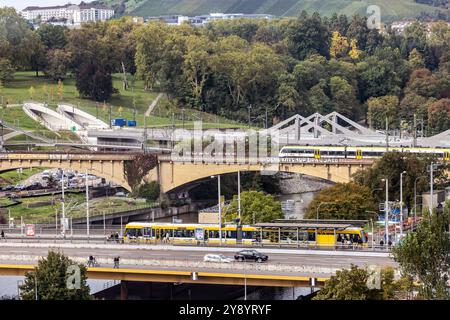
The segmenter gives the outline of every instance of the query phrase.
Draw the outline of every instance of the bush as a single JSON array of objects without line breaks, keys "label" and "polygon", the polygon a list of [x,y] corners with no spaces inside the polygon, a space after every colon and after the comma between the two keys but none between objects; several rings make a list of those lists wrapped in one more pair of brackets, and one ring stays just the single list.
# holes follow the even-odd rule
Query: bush
[{"label": "bush", "polygon": [[138,190],[138,196],[147,199],[147,201],[155,201],[159,198],[160,194],[160,186],[158,182],[156,181],[150,181],[152,182],[147,182],[140,186]]}]

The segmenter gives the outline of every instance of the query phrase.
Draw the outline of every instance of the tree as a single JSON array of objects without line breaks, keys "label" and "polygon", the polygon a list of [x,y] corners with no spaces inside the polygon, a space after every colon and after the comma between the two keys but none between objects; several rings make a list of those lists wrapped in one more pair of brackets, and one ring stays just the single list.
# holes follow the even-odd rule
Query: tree
[{"label": "tree", "polygon": [[379,275],[380,279],[380,288],[375,288],[369,287],[371,272],[352,264],[350,269],[337,270],[336,275],[331,276],[324,286],[312,300],[383,300],[394,299],[399,286],[394,280],[394,272],[392,268],[386,268],[382,269]]},{"label": "tree", "polygon": [[64,80],[66,77],[71,59],[71,53],[59,49],[49,50],[47,54],[47,59],[48,63],[44,70],[45,75],[55,81]]},{"label": "tree", "polygon": [[407,233],[400,243],[395,246],[392,251],[394,258],[399,264],[403,273],[419,281],[419,296],[426,299],[450,299],[447,286],[448,272],[450,265],[449,255],[450,249],[450,240],[446,231],[448,224],[448,214],[439,214],[435,212],[431,216],[427,216],[417,227],[416,231]]},{"label": "tree", "polygon": [[[279,219],[283,217],[281,207],[281,203],[271,195],[266,195],[262,192],[258,191],[245,191],[240,194],[241,200],[241,222],[244,224],[249,224],[263,222],[269,222],[275,219]],[[232,221],[238,217],[238,205],[237,196],[234,196],[232,201],[226,211],[226,216],[225,214],[226,221]]]},{"label": "tree", "polygon": [[372,213],[375,207],[375,202],[369,188],[353,183],[339,183],[331,187],[325,189],[320,192],[309,205],[305,214],[305,218],[310,219],[317,219],[317,213],[319,213],[319,219],[343,219],[347,220],[356,219],[367,219],[373,216]]},{"label": "tree", "polygon": [[47,51],[57,49],[61,50],[65,47],[67,43],[67,39],[66,34],[67,28],[62,26],[58,26],[50,24],[44,24],[37,29],[37,33],[41,40]]},{"label": "tree", "polygon": [[321,16],[316,12],[309,16],[304,10],[295,22],[288,28],[286,37],[289,50],[293,57],[299,60],[303,60],[313,54],[319,54],[323,56],[328,56],[329,50],[330,32],[323,22]]},{"label": "tree", "polygon": [[338,112],[345,116],[355,119],[358,112],[358,101],[356,97],[356,91],[354,87],[346,80],[342,78],[337,76],[330,77],[330,101],[333,107],[333,110]]},{"label": "tree", "polygon": [[14,74],[15,70],[12,65],[8,59],[0,58],[0,83],[3,85],[10,81],[14,78]]},{"label": "tree", "polygon": [[8,59],[14,68],[28,66],[33,53],[34,43],[36,39],[35,35],[27,23],[15,9],[11,7],[0,7],[0,57],[4,59]]},{"label": "tree", "polygon": [[156,181],[153,181],[149,182],[144,182],[138,189],[138,196],[147,199],[148,202],[155,201],[159,198],[160,194],[160,186],[158,182]]},{"label": "tree", "polygon": [[124,174],[127,179],[128,183],[133,190],[138,192],[138,188],[141,183],[150,170],[154,168],[157,164],[157,157],[153,154],[137,154],[132,160],[124,162]]},{"label": "tree", "polygon": [[[26,272],[24,284],[20,286],[22,300],[32,300],[36,299],[36,294],[38,300],[91,300],[89,285],[86,284],[86,268],[83,264],[78,264],[62,254],[54,251],[49,251],[47,258],[40,259],[34,272]],[[67,284],[70,283],[70,276],[75,275],[70,269],[72,266],[80,270],[79,288],[69,288]]]},{"label": "tree", "polygon": [[408,63],[411,69],[414,70],[425,67],[425,63],[423,57],[423,55],[415,48],[409,53]]},{"label": "tree", "polygon": [[429,128],[431,128],[431,134],[436,134],[450,129],[450,99],[441,99],[429,105],[428,110],[428,114]]},{"label": "tree", "polygon": [[373,97],[369,98],[367,102],[368,108],[368,112],[367,116],[370,127],[378,129],[385,128],[386,118],[388,118],[389,128],[395,128],[399,126],[398,111],[399,99],[395,96],[384,96],[382,97]]},{"label": "tree", "polygon": [[[399,193],[400,187],[400,173],[406,171],[403,177],[403,200],[408,208],[412,208],[414,203],[414,183],[416,180],[416,191],[418,195],[427,190],[428,186],[426,178],[420,179],[420,177],[429,175],[426,170],[429,163],[438,161],[435,157],[423,155],[419,156],[409,153],[393,152],[389,152],[375,162],[373,166],[356,172],[353,176],[353,180],[357,183],[365,186],[372,190],[375,198],[378,203],[385,202],[385,182],[380,181],[388,177],[389,183],[389,201],[400,199]],[[435,185],[437,189],[446,183],[445,165],[435,170],[434,174],[435,178]]]},{"label": "tree", "polygon": [[345,57],[349,51],[350,47],[350,44],[347,38],[347,37],[341,35],[338,31],[334,31],[332,34],[331,40],[330,51],[330,57],[335,59],[338,58]]},{"label": "tree", "polygon": [[83,63],[79,71],[76,76],[76,85],[79,92],[82,97],[86,97],[94,99],[96,101],[103,101],[108,99],[111,95],[113,91],[112,81],[112,77],[110,73],[104,69],[93,64],[87,63]]},{"label": "tree", "polygon": [[107,100],[111,96],[114,91],[112,84],[112,72],[118,69],[120,64],[117,57],[118,52],[115,47],[115,43],[111,41],[106,35],[108,30],[108,22],[99,22],[83,24],[81,28],[68,31],[68,39],[67,50],[72,54],[72,65],[76,75],[76,87],[82,97],[90,98],[99,101]]}]

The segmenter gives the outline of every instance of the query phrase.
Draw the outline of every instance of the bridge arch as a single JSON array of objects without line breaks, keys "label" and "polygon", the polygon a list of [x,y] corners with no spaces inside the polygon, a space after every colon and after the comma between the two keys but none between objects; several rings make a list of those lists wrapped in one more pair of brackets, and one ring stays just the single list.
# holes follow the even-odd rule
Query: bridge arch
[{"label": "bridge arch", "polygon": [[51,168],[72,170],[82,172],[86,172],[112,182],[130,191],[132,190],[125,178],[123,171],[123,161],[106,161],[92,161],[48,160],[3,160],[2,158],[0,165],[0,172],[4,172],[21,168]]},{"label": "bridge arch", "polygon": [[258,163],[252,164],[201,163],[160,161],[159,166],[150,172],[149,179],[159,181],[163,192],[169,192],[189,183],[205,179],[211,176],[219,174],[226,174],[249,171],[262,171],[285,172],[301,174],[312,176],[338,183],[339,182],[350,182],[353,173],[371,164],[367,163],[343,164],[313,163],[283,163],[268,165]]}]

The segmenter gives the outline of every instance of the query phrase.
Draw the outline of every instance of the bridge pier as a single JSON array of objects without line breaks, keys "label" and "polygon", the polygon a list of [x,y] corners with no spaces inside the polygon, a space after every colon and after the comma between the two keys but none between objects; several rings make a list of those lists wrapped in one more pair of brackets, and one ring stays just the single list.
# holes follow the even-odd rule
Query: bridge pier
[{"label": "bridge pier", "polygon": [[121,284],[120,297],[121,300],[128,300],[128,282],[124,280],[121,280]]}]

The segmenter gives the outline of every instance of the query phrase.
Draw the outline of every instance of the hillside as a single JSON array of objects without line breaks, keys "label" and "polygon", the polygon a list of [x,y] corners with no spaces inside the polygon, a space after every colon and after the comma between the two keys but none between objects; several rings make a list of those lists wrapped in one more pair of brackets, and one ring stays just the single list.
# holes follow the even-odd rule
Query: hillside
[{"label": "hillside", "polygon": [[330,15],[335,12],[350,15],[357,13],[365,14],[366,10],[369,5],[377,5],[381,7],[382,20],[390,20],[402,18],[414,17],[418,15],[422,12],[426,12],[430,13],[436,10],[444,10],[425,4],[418,3],[413,0],[299,0],[103,0],[104,3],[115,6],[116,10],[120,8],[128,14],[145,17],[172,14],[195,15],[214,12],[233,13],[263,13],[272,14],[278,16],[296,16],[302,10],[306,10],[310,12],[317,11],[324,15]]}]

